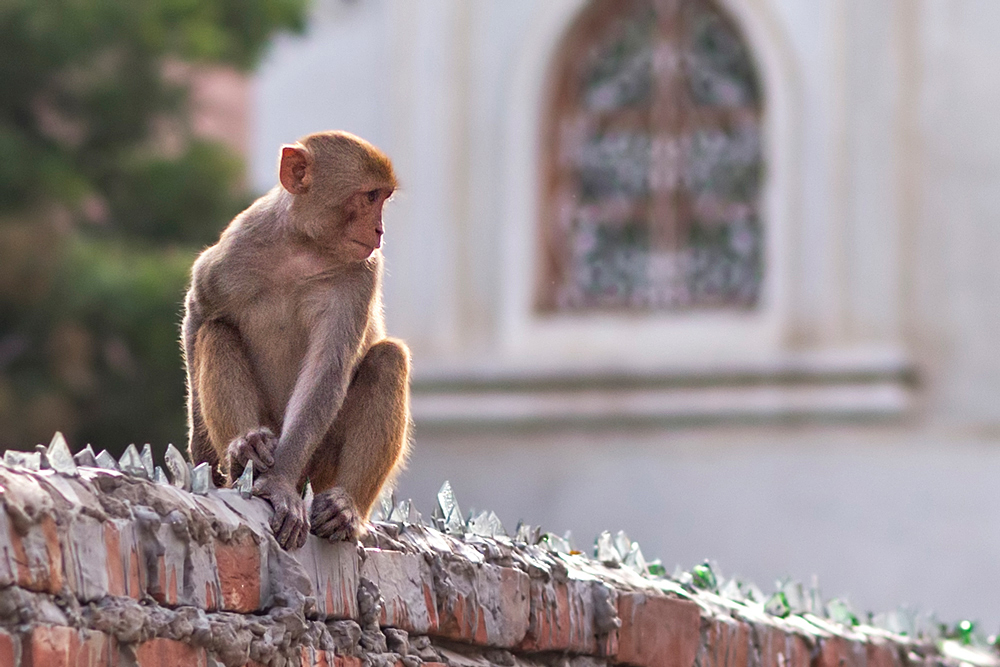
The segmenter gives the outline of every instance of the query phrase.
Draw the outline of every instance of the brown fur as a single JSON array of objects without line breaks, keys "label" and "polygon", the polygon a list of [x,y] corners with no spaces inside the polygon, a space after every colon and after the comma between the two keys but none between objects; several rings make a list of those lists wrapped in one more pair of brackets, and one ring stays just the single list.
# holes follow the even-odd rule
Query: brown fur
[{"label": "brown fur", "polygon": [[[220,483],[239,474],[249,460],[259,474],[254,491],[275,506],[272,528],[285,548],[302,546],[308,529],[330,539],[355,539],[380,490],[405,461],[409,426],[409,351],[403,342],[385,337],[381,298],[382,255],[382,206],[397,185],[390,161],[381,151],[358,137],[338,131],[314,134],[281,149],[280,184],[231,221],[217,244],[204,251],[194,264],[182,332],[188,377],[190,454],[194,463],[210,462]],[[307,479],[316,493],[310,519],[299,495]]]}]

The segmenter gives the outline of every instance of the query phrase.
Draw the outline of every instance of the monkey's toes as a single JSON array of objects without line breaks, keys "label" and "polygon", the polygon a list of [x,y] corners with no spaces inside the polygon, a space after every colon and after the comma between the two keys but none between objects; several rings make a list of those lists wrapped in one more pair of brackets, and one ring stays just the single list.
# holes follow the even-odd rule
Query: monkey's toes
[{"label": "monkey's toes", "polygon": [[312,532],[318,536],[333,541],[352,541],[357,539],[360,533],[362,521],[356,506],[350,495],[343,488],[335,487],[316,496],[313,501],[310,520]]},{"label": "monkey's toes", "polygon": [[233,476],[240,474],[248,461],[253,461],[255,473],[262,473],[274,466],[274,452],[277,446],[278,440],[272,431],[265,427],[261,427],[233,440],[228,447],[228,454],[230,461],[230,471]]}]

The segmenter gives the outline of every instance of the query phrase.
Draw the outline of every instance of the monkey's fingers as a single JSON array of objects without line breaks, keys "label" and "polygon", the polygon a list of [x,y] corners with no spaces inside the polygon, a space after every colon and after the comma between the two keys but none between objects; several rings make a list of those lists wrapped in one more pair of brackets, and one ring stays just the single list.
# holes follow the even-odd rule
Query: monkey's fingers
[{"label": "monkey's fingers", "polygon": [[[296,508],[287,508],[280,519],[280,526],[275,528],[276,521],[272,519],[272,527],[276,538],[280,545],[285,549],[301,547],[304,542],[306,521],[303,513],[296,511]],[[278,510],[275,513],[275,519],[278,519]]]}]

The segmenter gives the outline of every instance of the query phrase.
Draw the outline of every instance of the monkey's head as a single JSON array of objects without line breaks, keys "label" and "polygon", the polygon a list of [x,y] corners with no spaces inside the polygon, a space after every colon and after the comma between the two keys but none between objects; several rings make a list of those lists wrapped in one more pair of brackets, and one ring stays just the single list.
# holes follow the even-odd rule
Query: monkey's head
[{"label": "monkey's head", "polygon": [[282,146],[279,169],[279,179],[283,188],[293,196],[292,210],[293,222],[298,229],[329,252],[347,261],[365,261],[381,244],[383,232],[382,207],[395,189],[397,184],[391,161],[382,151],[366,141],[347,132],[331,131],[308,135],[294,144]]}]

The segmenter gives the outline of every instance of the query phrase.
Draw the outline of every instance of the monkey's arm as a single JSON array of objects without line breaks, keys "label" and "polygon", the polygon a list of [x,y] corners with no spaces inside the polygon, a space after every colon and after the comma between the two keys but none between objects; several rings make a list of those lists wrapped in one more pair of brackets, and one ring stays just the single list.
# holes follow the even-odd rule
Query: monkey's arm
[{"label": "monkey's arm", "polygon": [[313,328],[306,356],[287,407],[278,444],[275,450],[273,467],[261,476],[255,487],[256,493],[270,500],[275,512],[272,521],[272,528],[278,541],[286,548],[302,546],[308,531],[308,523],[298,485],[313,454],[343,405],[350,379],[350,374],[358,361],[366,318],[332,308],[320,318]]}]

